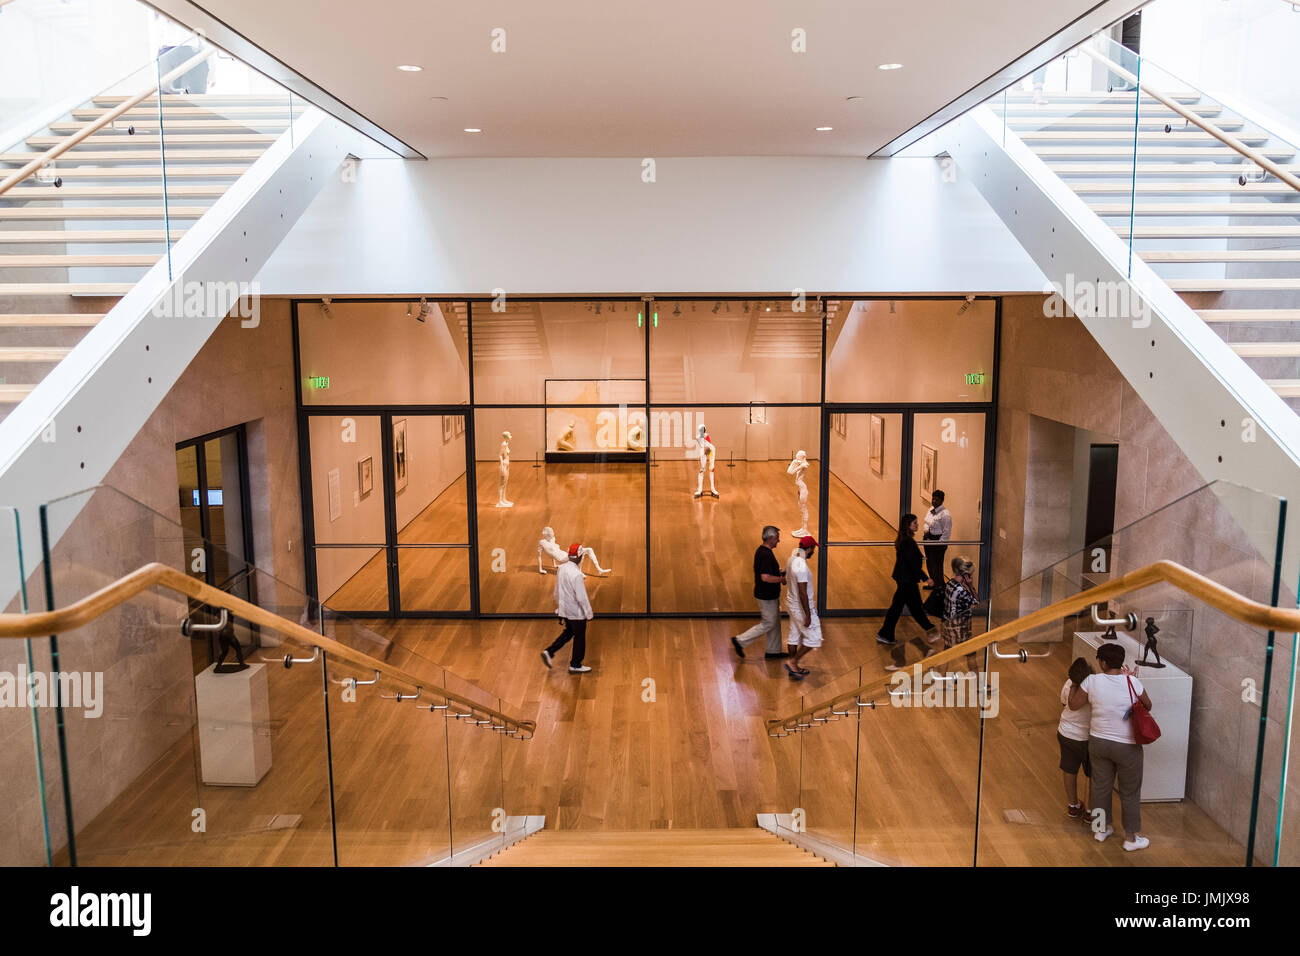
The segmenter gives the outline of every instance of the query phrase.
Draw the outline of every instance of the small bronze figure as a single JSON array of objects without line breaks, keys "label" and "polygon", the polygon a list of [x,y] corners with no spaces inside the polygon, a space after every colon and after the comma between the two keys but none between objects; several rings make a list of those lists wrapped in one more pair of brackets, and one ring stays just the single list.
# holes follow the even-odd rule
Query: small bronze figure
[{"label": "small bronze figure", "polygon": [[[1152,616],[1146,619],[1145,631],[1147,638],[1143,651],[1142,657],[1136,664],[1156,668],[1162,668],[1166,666],[1161,660],[1158,652],[1156,635],[1160,630]],[[1154,662],[1147,660],[1148,651],[1156,656]]]}]

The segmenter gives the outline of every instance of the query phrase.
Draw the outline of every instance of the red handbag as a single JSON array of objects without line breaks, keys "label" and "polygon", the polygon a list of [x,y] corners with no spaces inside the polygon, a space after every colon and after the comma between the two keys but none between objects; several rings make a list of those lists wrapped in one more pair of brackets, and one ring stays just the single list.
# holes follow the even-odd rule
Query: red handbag
[{"label": "red handbag", "polygon": [[1147,745],[1158,739],[1161,735],[1161,730],[1149,711],[1137,696],[1134,691],[1131,678],[1126,675],[1131,703],[1130,711],[1135,741],[1140,745]]}]

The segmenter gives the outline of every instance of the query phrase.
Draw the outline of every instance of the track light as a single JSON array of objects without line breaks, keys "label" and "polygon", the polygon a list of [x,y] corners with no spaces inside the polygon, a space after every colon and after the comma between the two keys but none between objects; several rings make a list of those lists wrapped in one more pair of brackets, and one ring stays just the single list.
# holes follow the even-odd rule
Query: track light
[{"label": "track light", "polygon": [[890,300],[889,307],[889,311],[890,315],[895,314],[895,306],[896,304],[894,300]]},{"label": "track light", "polygon": [[419,311],[416,317],[418,321],[425,322],[431,311],[431,307],[425,298],[421,297],[419,301]]},{"label": "track light", "polygon": [[721,303],[716,300],[712,310],[712,313],[716,315],[720,311]]},{"label": "track light", "polygon": [[332,318],[331,303],[332,301],[330,297],[323,297],[321,300],[321,307],[323,314],[327,317]]},{"label": "track light", "polygon": [[673,312],[673,316],[679,316],[681,313],[680,307],[680,303],[676,303]]},{"label": "track light", "polygon": [[967,295],[964,302],[959,308],[956,315],[962,315],[969,309],[975,300],[975,295]]},{"label": "track light", "polygon": [[594,310],[595,315],[599,316],[601,313],[602,303],[596,302]]},{"label": "track light", "polygon": [[750,310],[750,306],[747,301],[743,306],[743,313],[748,314]]}]

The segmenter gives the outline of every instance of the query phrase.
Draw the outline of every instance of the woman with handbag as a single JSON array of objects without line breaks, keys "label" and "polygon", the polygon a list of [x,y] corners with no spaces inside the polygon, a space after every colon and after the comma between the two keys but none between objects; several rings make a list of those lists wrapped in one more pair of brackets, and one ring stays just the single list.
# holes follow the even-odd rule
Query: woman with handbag
[{"label": "woman with handbag", "polygon": [[1143,744],[1151,742],[1159,732],[1149,714],[1151,701],[1141,683],[1124,668],[1125,651],[1118,643],[1104,643],[1097,649],[1097,660],[1102,672],[1089,676],[1069,691],[1068,704],[1073,711],[1090,705],[1089,756],[1092,771],[1091,801],[1094,819],[1099,808],[1103,813],[1103,830],[1094,834],[1100,843],[1114,832],[1111,822],[1112,790],[1119,789],[1126,852],[1140,850],[1149,846],[1149,839],[1141,833],[1140,797],[1143,768]]}]

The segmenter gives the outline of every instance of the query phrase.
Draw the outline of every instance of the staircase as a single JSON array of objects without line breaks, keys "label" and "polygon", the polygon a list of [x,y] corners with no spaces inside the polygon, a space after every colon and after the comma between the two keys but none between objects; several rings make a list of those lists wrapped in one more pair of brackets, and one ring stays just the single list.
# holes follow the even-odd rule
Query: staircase
[{"label": "staircase", "polygon": [[[1054,94],[1007,93],[1004,103],[1007,127],[1120,238],[1132,241],[1133,250],[1294,410],[1300,410],[1300,191],[1273,176],[1151,95],[1144,95],[1135,115],[1135,95],[1131,92]],[[1199,93],[1164,91],[1167,96],[1281,166],[1284,171],[1300,177],[1296,148]],[[1139,126],[1134,164],[1135,122]]]},{"label": "staircase", "polygon": [[[4,418],[161,258],[289,126],[291,105],[287,95],[228,95],[180,92],[161,96],[156,95],[132,107],[0,195],[0,418]],[[99,96],[39,130],[0,154],[0,182],[122,105],[127,95]],[[293,112],[301,116],[301,100]]]},{"label": "staircase", "polygon": [[543,830],[483,861],[481,866],[537,867],[554,866],[593,867],[767,867],[828,866],[832,864],[761,829],[729,829],[617,831]]}]

